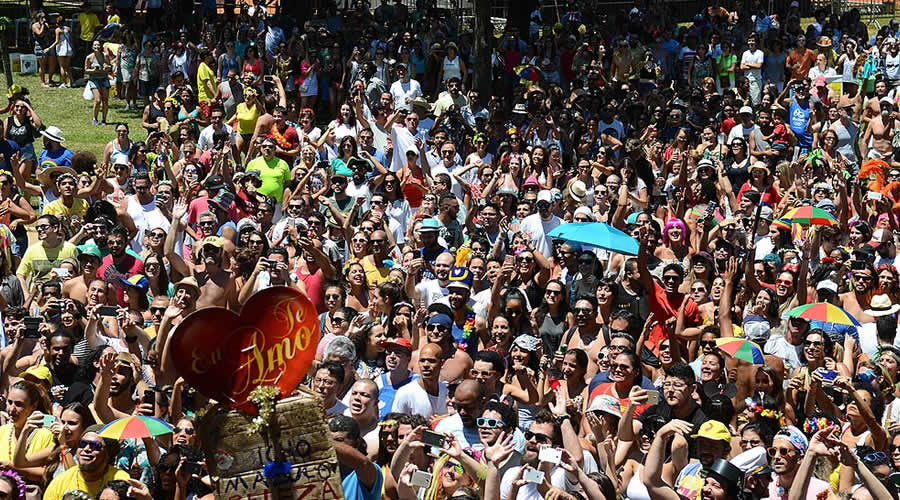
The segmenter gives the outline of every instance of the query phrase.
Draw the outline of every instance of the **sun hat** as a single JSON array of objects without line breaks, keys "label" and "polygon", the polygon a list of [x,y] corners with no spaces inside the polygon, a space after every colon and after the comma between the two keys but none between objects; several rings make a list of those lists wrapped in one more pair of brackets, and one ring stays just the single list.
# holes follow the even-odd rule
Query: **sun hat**
[{"label": "sun hat", "polygon": [[40,132],[41,135],[53,141],[61,144],[66,142],[61,130],[55,126],[49,126]]},{"label": "sun hat", "polygon": [[874,317],[886,316],[895,314],[900,308],[900,304],[893,304],[889,295],[885,294],[879,294],[872,297],[870,304],[870,308],[865,310],[864,313]]},{"label": "sun hat", "polygon": [[587,190],[586,186],[584,182],[580,180],[573,180],[569,185],[567,191],[567,195],[576,201],[582,204],[586,202],[586,198]]},{"label": "sun hat", "polygon": [[432,218],[427,218],[423,220],[419,230],[419,232],[439,232],[441,225],[436,219]]},{"label": "sun hat", "polygon": [[189,288],[193,290],[198,297],[201,293],[201,290],[196,279],[193,277],[186,277],[181,280],[174,285],[173,291],[176,292],[181,288]]},{"label": "sun hat", "polygon": [[621,406],[619,402],[615,397],[608,395],[597,395],[592,401],[586,413],[597,412],[606,413],[621,418]]}]

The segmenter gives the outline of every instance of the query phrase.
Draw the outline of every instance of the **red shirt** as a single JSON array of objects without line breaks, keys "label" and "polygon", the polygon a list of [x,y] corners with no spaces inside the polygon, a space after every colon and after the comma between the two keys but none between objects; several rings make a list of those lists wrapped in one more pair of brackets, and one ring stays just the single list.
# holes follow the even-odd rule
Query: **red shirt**
[{"label": "red shirt", "polygon": [[323,283],[324,277],[320,269],[312,274],[304,274],[299,266],[295,271],[299,281],[303,282],[306,288],[307,294],[315,306],[318,313],[320,314],[327,311],[327,306],[325,305]]},{"label": "red shirt", "polygon": [[143,273],[143,261],[127,253],[120,264],[116,265],[113,264],[113,256],[110,254],[102,259],[101,265],[97,272],[97,277],[102,279],[113,286],[115,290],[117,301],[120,306],[126,306],[123,295],[125,285],[121,283],[120,279],[126,279],[132,276]]},{"label": "red shirt", "polygon": [[[684,294],[678,293],[668,295],[664,288],[654,281],[654,291],[649,297],[649,307],[658,323],[651,332],[644,346],[656,354],[656,347],[662,339],[668,338],[668,334],[664,327],[665,321],[670,318],[677,317],[678,311],[684,298]],[[685,326],[695,326],[700,324],[702,320],[697,303],[690,299],[685,307]]]},{"label": "red shirt", "polygon": [[[762,196],[762,202],[774,207],[781,201],[782,197],[774,186],[770,186]],[[740,189],[737,198],[739,204],[744,193],[753,189],[747,181]]]}]

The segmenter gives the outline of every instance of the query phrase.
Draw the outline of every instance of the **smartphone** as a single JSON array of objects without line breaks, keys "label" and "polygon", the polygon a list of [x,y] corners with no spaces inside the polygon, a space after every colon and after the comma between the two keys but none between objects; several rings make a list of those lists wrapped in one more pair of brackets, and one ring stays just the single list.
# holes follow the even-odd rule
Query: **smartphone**
[{"label": "smartphone", "polygon": [[410,481],[412,485],[423,488],[427,488],[430,486],[432,479],[432,474],[424,471],[417,470],[412,473]]},{"label": "smartphone", "polygon": [[835,370],[828,370],[824,368],[819,368],[814,371],[814,376],[822,381],[823,385],[832,385],[838,374]]},{"label": "smartphone", "polygon": [[153,390],[148,389],[144,391],[142,398],[142,403],[151,405],[155,407],[155,394]]},{"label": "smartphone", "polygon": [[872,191],[868,193],[868,199],[873,200],[882,200],[883,198],[883,194],[879,192]]},{"label": "smartphone", "polygon": [[857,260],[851,260],[851,264],[850,266],[851,270],[862,270],[866,269],[866,263],[865,261]]},{"label": "smartphone", "polygon": [[118,314],[118,307],[114,306],[102,306],[99,310],[99,315],[103,317],[116,317]]},{"label": "smartphone", "polygon": [[523,478],[526,482],[535,484],[539,484],[543,483],[544,477],[544,472],[539,470],[533,469],[529,469],[524,472]]},{"label": "smartphone", "polygon": [[504,258],[503,266],[504,265],[505,266],[508,264],[514,264],[515,260],[515,256],[510,254],[507,254]]},{"label": "smartphone", "polygon": [[45,428],[50,428],[56,421],[56,417],[53,415],[45,415],[47,414],[43,415],[43,419],[42,426]]},{"label": "smartphone", "polygon": [[417,248],[412,250],[412,257],[413,259],[417,259],[422,257],[422,250]]},{"label": "smartphone", "polygon": [[40,339],[39,328],[42,321],[42,318],[34,316],[24,317],[23,321],[25,326],[25,332],[24,337],[28,339]]},{"label": "smartphone", "polygon": [[427,430],[424,432],[422,442],[428,445],[440,448],[444,447],[445,438],[442,434]]},{"label": "smartphone", "polygon": [[555,448],[548,447],[546,448],[542,448],[539,453],[539,461],[544,462],[549,462],[555,464],[559,464],[561,460],[561,456],[562,450]]},{"label": "smartphone", "polygon": [[64,279],[66,279],[70,276],[69,269],[67,268],[56,267],[58,268],[53,268],[52,267],[51,272],[56,274],[59,278]]},{"label": "smartphone", "polygon": [[646,404],[653,405],[654,405],[658,404],[659,400],[659,391],[655,390],[647,390],[648,399]]}]

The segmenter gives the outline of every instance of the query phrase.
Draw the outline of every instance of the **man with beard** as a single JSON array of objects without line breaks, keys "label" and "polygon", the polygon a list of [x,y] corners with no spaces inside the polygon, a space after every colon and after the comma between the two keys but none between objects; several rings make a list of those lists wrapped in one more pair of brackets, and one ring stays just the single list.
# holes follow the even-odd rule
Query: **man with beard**
[{"label": "man with beard", "polygon": [[503,357],[496,352],[483,350],[477,352],[473,357],[473,366],[468,376],[483,385],[488,400],[495,401],[503,401],[505,398],[502,392],[503,385],[501,381],[506,372],[506,363]]},{"label": "man with beard", "polygon": [[562,220],[551,213],[552,193],[548,190],[542,190],[538,193],[537,200],[538,213],[530,215],[524,218],[520,225],[520,230],[531,236],[531,244],[545,256],[552,256],[552,240],[547,234],[561,224]]},{"label": "man with beard", "polygon": [[[440,348],[441,366],[439,367],[440,379],[446,381],[454,381],[464,377],[468,374],[473,365],[471,358],[466,352],[458,348],[453,340],[452,329],[453,321],[446,313],[438,313],[428,319],[425,327],[428,343],[437,344]],[[423,368],[419,361],[423,353],[424,347],[413,353],[411,360],[411,364],[418,373],[422,374]],[[444,305],[439,306],[447,309]]]},{"label": "man with beard", "polygon": [[55,215],[60,221],[64,234],[66,238],[70,237],[75,234],[81,225],[81,221],[86,213],[88,208],[87,203],[84,199],[76,197],[77,191],[77,179],[75,175],[69,172],[64,172],[56,178],[56,184],[61,196],[43,207],[43,214]]},{"label": "man with beard", "polygon": [[113,346],[105,345],[92,349],[81,359],[78,375],[79,379],[71,384],[64,395],[61,402],[63,406],[67,405],[74,402],[78,402],[87,406],[93,403],[94,392],[101,382],[100,365],[102,357],[107,353],[115,356],[116,352]]},{"label": "man with beard", "polygon": [[[500,485],[500,500],[536,500],[544,498],[539,492],[535,484],[529,483],[519,486],[517,497],[511,497],[510,493],[513,483],[521,479],[524,472],[524,466],[529,465],[534,468],[538,468],[539,461],[538,457],[541,449],[546,447],[563,448],[566,443],[577,439],[577,434],[571,430],[570,419],[566,418],[561,419],[569,429],[569,434],[562,432],[558,419],[550,411],[542,410],[534,416],[534,421],[524,434],[525,444],[520,460],[520,465],[508,468],[502,477]],[[577,483],[577,479],[568,479],[566,470],[558,466],[554,466],[546,478],[552,486],[564,490],[568,490],[568,483]],[[573,460],[584,459],[579,447],[579,452],[577,456],[573,456]]]},{"label": "man with beard", "polygon": [[[382,165],[384,164],[375,159],[372,155],[379,152],[373,148],[371,153],[365,150],[361,144],[360,149],[360,158],[352,157],[347,165],[351,172],[351,177],[345,190],[346,194],[353,198],[363,198],[365,202],[363,206],[364,211],[370,209],[370,202],[373,195],[369,182],[368,177],[369,172],[374,168],[374,162],[377,161]],[[360,132],[360,141],[365,140],[371,141],[370,137],[372,137],[370,129],[366,129]],[[369,160],[363,159],[364,158],[369,158]],[[378,174],[387,172],[385,171]]]},{"label": "man with beard", "polygon": [[453,395],[453,403],[456,413],[440,421],[435,427],[435,432],[442,434],[452,434],[461,448],[469,448],[482,444],[476,419],[481,416],[483,407],[486,402],[486,394],[483,385],[474,380],[466,379],[458,385]]},{"label": "man with beard", "polygon": [[[692,458],[688,465],[672,462],[676,470],[681,470],[675,481],[675,490],[689,500],[699,499],[699,493],[705,482],[703,473],[703,469],[708,469],[718,459],[727,460],[730,452],[731,433],[726,425],[716,420],[706,420],[697,432],[689,436],[696,439],[696,458]],[[659,430],[656,440],[663,433],[663,429]],[[690,425],[689,423],[679,420],[672,421]]]},{"label": "man with beard", "polygon": [[[400,337],[384,342],[385,354],[385,365],[387,372],[380,375],[376,381],[379,391],[380,418],[385,419],[387,414],[391,412],[395,398],[399,390],[413,382],[418,377],[408,368],[412,351],[412,343],[407,339]],[[414,411],[403,413],[420,414]]]},{"label": "man with beard", "polygon": [[165,244],[165,255],[173,270],[184,276],[194,276],[202,292],[197,302],[197,309],[208,307],[228,307],[233,309],[237,307],[237,292],[234,280],[231,274],[223,269],[223,256],[225,243],[223,239],[217,236],[207,236],[200,242],[198,254],[200,263],[186,262],[175,251],[175,247],[180,231],[182,223],[181,219],[186,214],[187,204],[180,200],[173,209],[171,224],[173,228],[168,232]]},{"label": "man with beard", "polygon": [[100,420],[104,422],[131,415],[137,410],[142,411],[137,405],[133,397],[136,385],[134,357],[131,353],[121,352],[115,354],[108,352],[101,357],[99,369],[100,379],[94,394],[93,408]]},{"label": "man with beard", "polygon": [[892,138],[897,124],[895,108],[890,98],[886,97],[881,97],[879,104],[879,113],[871,118],[869,121],[860,144],[860,153],[862,157],[866,159],[879,158],[891,159],[893,153],[892,144]]},{"label": "man with beard", "polygon": [[[771,447],[769,464],[773,470],[772,476],[773,480],[769,484],[768,492],[769,498],[776,499],[785,498],[786,493],[799,488],[799,484],[794,486],[795,479],[799,471],[801,464],[809,446],[809,442],[804,434],[794,426],[785,426],[775,436]],[[829,483],[814,477],[809,477],[808,486],[801,491],[806,492],[798,498],[817,498],[819,494],[830,490]]]},{"label": "man with beard", "polygon": [[48,486],[44,494],[44,500],[61,500],[68,491],[80,490],[85,492],[92,498],[97,497],[105,487],[107,483],[113,480],[130,481],[129,473],[118,469],[113,466],[119,451],[119,444],[116,440],[101,438],[97,433],[102,426],[97,424],[87,428],[81,439],[77,452],[77,465],[67,469],[60,475],[54,478]]},{"label": "man with beard", "polygon": [[428,420],[437,415],[447,414],[448,383],[441,378],[442,366],[444,362],[440,345],[429,343],[417,351],[420,377],[412,383],[406,383],[397,390],[392,402],[391,411],[425,416]]},{"label": "man with beard", "polygon": [[881,105],[882,100],[888,97],[888,89],[887,84],[883,77],[880,75],[875,79],[874,90],[874,96],[868,99],[862,114],[861,120],[861,124],[866,124],[882,114]]},{"label": "man with beard", "polygon": [[110,252],[102,261],[97,273],[98,277],[104,280],[113,287],[119,305],[125,306],[123,295],[124,287],[121,280],[139,274],[143,274],[143,261],[126,251],[128,246],[129,236],[127,229],[120,225],[113,228],[107,239]]},{"label": "man with beard", "polygon": [[692,397],[696,384],[696,379],[693,369],[685,363],[677,362],[668,368],[662,386],[662,397],[657,404],[649,407],[636,419],[630,418],[636,407],[646,402],[647,391],[637,386],[631,390],[629,401],[621,422],[633,421],[632,429],[625,425],[620,425],[618,431],[619,441],[634,442],[642,429],[654,416],[661,416],[667,421],[678,419],[687,422],[693,426],[693,433],[699,432],[701,424],[706,421],[707,417],[698,404]]},{"label": "man with beard", "polygon": [[341,415],[336,415],[329,423],[329,428],[340,468],[344,497],[349,499],[374,500],[381,498],[384,478],[381,469],[368,458],[366,442],[361,438],[359,425],[354,419]]},{"label": "man with beard", "polygon": [[[65,281],[63,285],[62,296],[68,298],[75,300],[83,304],[87,304],[88,300],[87,298],[88,286],[93,280],[97,278],[97,272],[102,262],[102,257],[99,248],[94,244],[88,244],[78,246],[79,253],[78,260],[81,270],[81,275]],[[111,288],[108,293],[114,293]]]},{"label": "man with beard", "polygon": [[869,301],[871,293],[877,285],[877,275],[871,264],[866,263],[865,268],[860,269],[851,270],[852,290],[839,295],[840,306],[861,323],[873,322],[875,319],[864,311],[870,307]]},{"label": "man with beard", "polygon": [[366,200],[363,198],[353,198],[348,195],[346,191],[348,186],[348,179],[353,173],[346,167],[340,166],[332,175],[330,179],[330,184],[333,194],[322,202],[326,208],[324,212],[329,219],[335,221],[340,225],[345,225],[345,218],[350,217],[349,223],[354,224],[361,208]]},{"label": "man with beard", "polygon": [[[412,282],[416,291],[417,303],[424,303],[425,307],[429,307],[433,303],[437,302],[449,294],[448,288],[450,272],[455,259],[453,255],[440,247],[442,251],[432,262],[434,273],[426,272],[421,278],[419,271],[423,269],[428,261],[428,257],[426,253],[428,241],[437,241],[437,229],[432,230],[432,225],[425,226],[430,219],[426,219],[421,226],[420,232],[422,239],[426,244],[426,248],[422,250],[422,257],[413,259],[407,279],[407,289]],[[437,225],[436,221],[433,225]]]},{"label": "man with beard", "polygon": [[42,215],[36,222],[35,226],[38,242],[29,246],[22,258],[16,272],[22,290],[26,292],[25,298],[26,304],[30,299],[30,285],[34,283],[41,283],[46,280],[52,269],[58,267],[61,261],[68,258],[76,258],[78,253],[76,247],[64,239],[60,233],[61,226],[58,218],[52,215]]},{"label": "man with beard", "polygon": [[[812,145],[812,134],[809,130],[810,126],[815,124],[817,120],[816,115],[812,110],[810,103],[810,80],[805,77],[806,71],[803,76],[797,77],[786,86],[776,101],[779,105],[788,110],[788,121],[790,128],[797,140],[797,145],[804,151],[808,151]],[[793,96],[788,96],[788,92],[793,88]]]},{"label": "man with beard", "polygon": [[352,418],[358,423],[362,437],[366,444],[367,454],[371,459],[378,455],[378,424],[379,420],[378,399],[378,387],[372,379],[360,379],[355,382],[345,398],[345,403],[349,407],[343,414]]},{"label": "man with beard", "polygon": [[[656,350],[661,340],[665,338],[673,338],[675,318],[684,301],[684,294],[678,292],[684,277],[684,271],[680,264],[675,263],[666,265],[662,270],[662,287],[653,279],[647,269],[649,232],[646,226],[641,228],[640,235],[640,246],[638,258],[638,266],[642,287],[648,291],[650,310],[658,324],[653,329],[643,346],[637,346],[640,350],[640,355],[645,362],[654,363],[658,362]],[[697,304],[689,300],[684,309],[684,315],[687,327],[699,326],[701,318]]]},{"label": "man with beard", "polygon": [[343,414],[348,408],[338,397],[341,383],[344,379],[344,368],[341,364],[331,361],[324,361],[316,370],[311,386],[313,390],[322,398],[327,417]]},{"label": "man with beard", "polygon": [[478,350],[478,342],[474,335],[474,331],[466,333],[465,328],[467,323],[475,320],[474,303],[470,296],[473,279],[472,273],[465,267],[453,267],[449,275],[447,287],[448,295],[438,300],[437,303],[448,305],[453,313],[452,319],[453,323],[452,327],[453,341],[468,354],[472,357]]}]

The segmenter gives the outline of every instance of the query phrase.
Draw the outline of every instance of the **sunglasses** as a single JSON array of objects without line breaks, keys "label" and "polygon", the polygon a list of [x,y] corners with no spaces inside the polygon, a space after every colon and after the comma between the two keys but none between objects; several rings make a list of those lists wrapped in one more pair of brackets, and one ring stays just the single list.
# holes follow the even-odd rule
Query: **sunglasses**
[{"label": "sunglasses", "polygon": [[173,434],[183,433],[188,435],[192,435],[195,433],[195,429],[192,427],[177,427],[177,426],[173,428]]},{"label": "sunglasses", "polygon": [[488,428],[493,429],[498,428],[505,427],[504,421],[500,419],[490,418],[485,418],[479,417],[476,421],[478,428]]},{"label": "sunglasses", "polygon": [[550,437],[544,434],[540,433],[536,433],[529,431],[525,431],[524,434],[526,441],[531,441],[529,440],[534,439],[540,443],[548,443],[552,441]]},{"label": "sunglasses", "polygon": [[104,447],[104,442],[85,440],[81,440],[79,443],[79,448],[89,448],[91,451],[98,452],[102,451]]},{"label": "sunglasses", "polygon": [[426,325],[426,331],[430,332],[435,331],[441,332],[445,332],[449,330],[448,328],[441,325],[436,324]]},{"label": "sunglasses", "polygon": [[775,447],[770,447],[767,451],[768,455],[773,458],[780,455],[780,456],[789,457],[793,454],[794,449],[789,448]]}]

